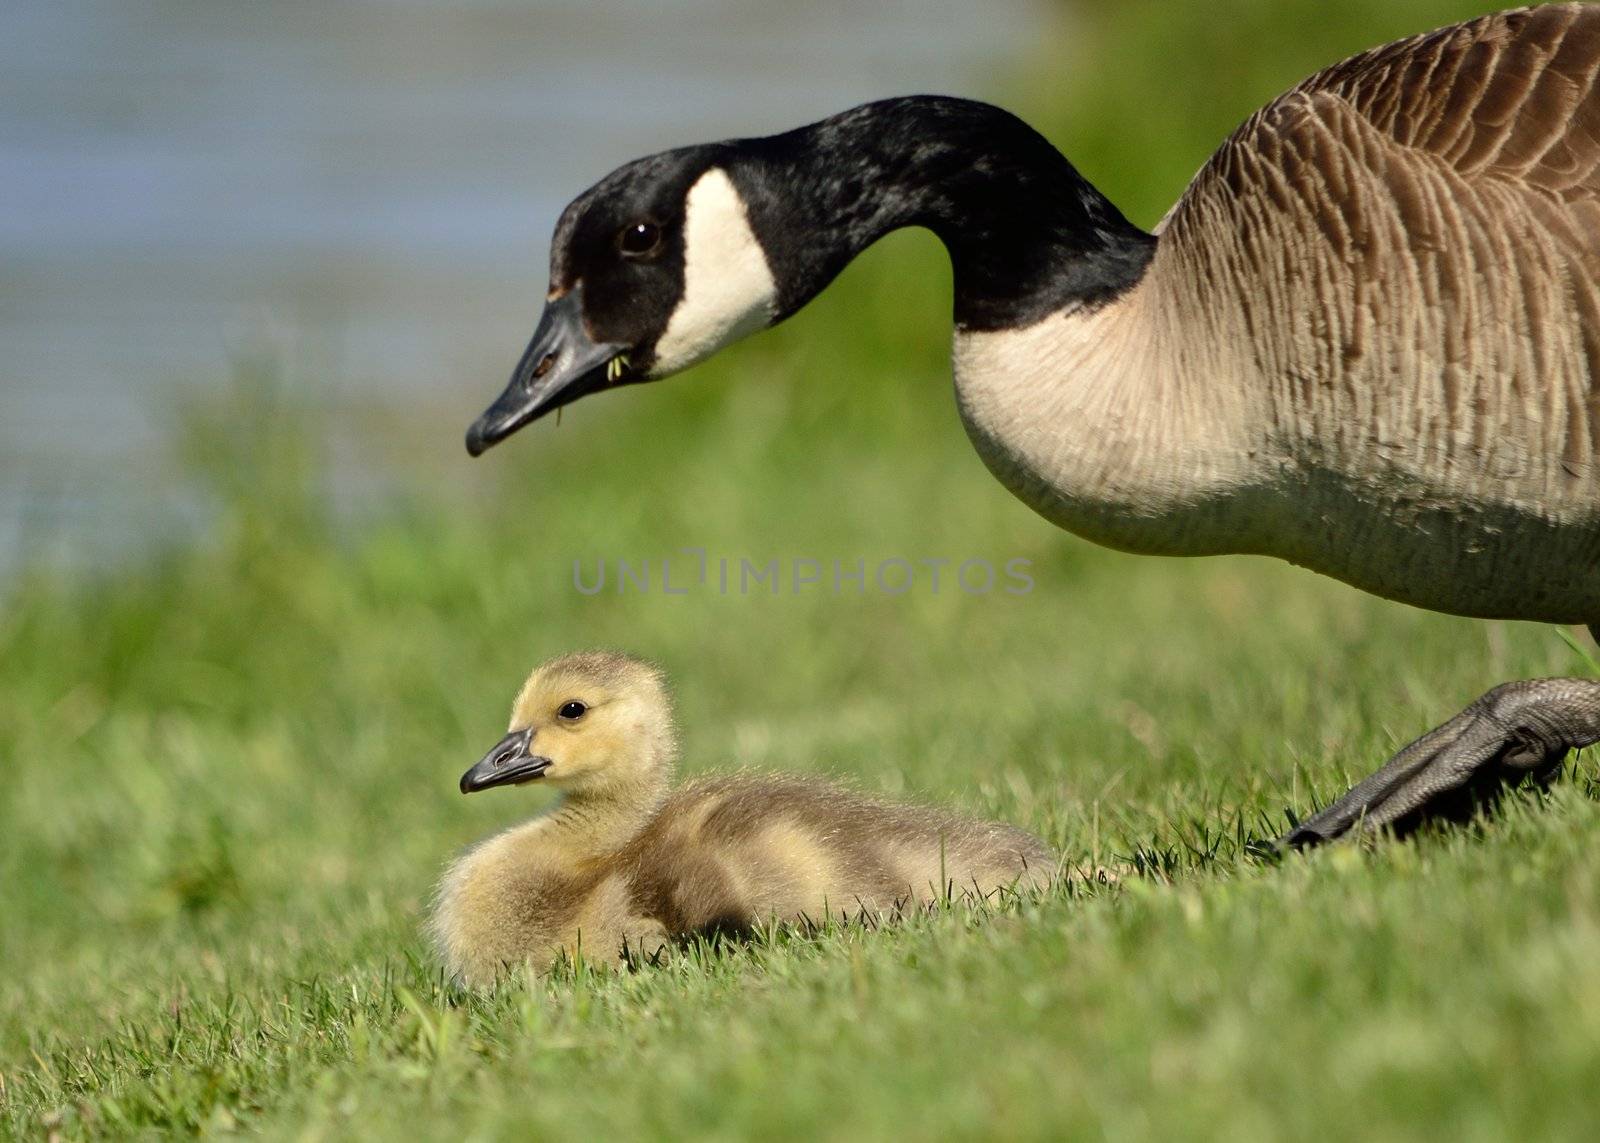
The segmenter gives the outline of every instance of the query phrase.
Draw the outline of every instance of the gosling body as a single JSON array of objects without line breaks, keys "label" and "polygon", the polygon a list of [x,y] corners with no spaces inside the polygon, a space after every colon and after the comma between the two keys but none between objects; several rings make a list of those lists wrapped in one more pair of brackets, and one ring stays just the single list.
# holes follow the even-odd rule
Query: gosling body
[{"label": "gosling body", "polygon": [[741,772],[672,785],[676,748],[666,688],[654,668],[618,654],[588,654],[557,659],[534,672],[514,708],[511,733],[461,780],[464,791],[534,781],[562,788],[563,800],[549,812],[480,843],[452,865],[441,884],[430,929],[451,975],[472,988],[490,983],[509,968],[525,964],[543,972],[563,956],[605,961],[654,956],[672,942],[698,934],[745,933],[764,924],[880,916],[950,896],[985,897],[1011,888],[1043,886],[1055,870],[1056,858],[1041,841],[1016,827],[875,799],[816,778]]}]

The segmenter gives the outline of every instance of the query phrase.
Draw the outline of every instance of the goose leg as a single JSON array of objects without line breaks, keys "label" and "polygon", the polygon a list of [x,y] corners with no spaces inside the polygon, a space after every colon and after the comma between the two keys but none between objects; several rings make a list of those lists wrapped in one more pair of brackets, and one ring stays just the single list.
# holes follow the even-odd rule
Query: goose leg
[{"label": "goose leg", "polygon": [[1377,771],[1280,839],[1280,846],[1303,847],[1332,840],[1348,832],[1389,828],[1401,834],[1432,818],[1460,819],[1477,804],[1528,776],[1543,784],[1553,778],[1567,752],[1600,741],[1600,679],[1550,678],[1505,683],[1487,692],[1455,717],[1406,746]]}]

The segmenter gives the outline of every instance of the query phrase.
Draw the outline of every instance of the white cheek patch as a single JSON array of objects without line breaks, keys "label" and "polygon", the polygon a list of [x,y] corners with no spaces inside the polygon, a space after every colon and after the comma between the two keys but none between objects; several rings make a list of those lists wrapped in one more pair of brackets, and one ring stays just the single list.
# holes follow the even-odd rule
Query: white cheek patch
[{"label": "white cheek patch", "polygon": [[663,377],[701,361],[724,346],[769,325],[776,311],[776,286],[764,253],[750,227],[745,204],[724,171],[715,167],[700,177],[690,189],[685,205],[683,294],[655,347],[656,360],[649,369],[651,377]]}]

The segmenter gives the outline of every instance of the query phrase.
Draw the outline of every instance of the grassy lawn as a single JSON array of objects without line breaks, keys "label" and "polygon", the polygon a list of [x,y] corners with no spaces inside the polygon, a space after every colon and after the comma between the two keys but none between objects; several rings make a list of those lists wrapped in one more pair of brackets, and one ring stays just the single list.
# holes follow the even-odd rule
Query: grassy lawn
[{"label": "grassy lawn", "polygon": [[[239,1129],[300,1137],[953,1136],[1590,1138],[1600,1107],[1600,805],[1587,759],[1547,797],[1517,796],[1495,820],[1398,844],[1338,847],[1272,865],[1244,848],[1341,790],[1403,742],[1503,678],[1590,670],[1555,629],[1428,616],[1265,559],[1156,560],[1096,550],[1038,520],[991,480],[965,440],[948,390],[948,271],[932,238],[893,237],[798,319],[687,378],[586,402],[473,463],[458,448],[477,401],[405,412],[338,409],[254,373],[184,415],[173,448],[220,513],[205,541],[130,567],[23,577],[0,610],[0,1133],[29,1137]],[[829,772],[872,790],[944,802],[1035,828],[1077,863],[1134,864],[1139,874],[977,912],[960,906],[891,927],[768,936],[745,947],[690,949],[663,967],[620,976],[583,969],[469,998],[449,994],[418,932],[433,881],[458,848],[545,805],[537,790],[458,796],[455,779],[501,732],[513,690],[536,659],[596,644],[656,657],[678,680],[688,770],[738,765]],[[1233,122],[1316,65],[1377,40],[1484,10],[1440,2],[1168,4],[1134,0],[1075,23],[1009,102],[1040,121],[1142,223],[1152,222]],[[691,546],[736,561],[1031,560],[1031,593],[844,590],[662,594],[659,561]],[[329,516],[326,471],[336,449],[382,452],[400,475],[393,501],[354,527]],[[572,570],[601,560],[652,561],[651,591],[577,592]]]}]

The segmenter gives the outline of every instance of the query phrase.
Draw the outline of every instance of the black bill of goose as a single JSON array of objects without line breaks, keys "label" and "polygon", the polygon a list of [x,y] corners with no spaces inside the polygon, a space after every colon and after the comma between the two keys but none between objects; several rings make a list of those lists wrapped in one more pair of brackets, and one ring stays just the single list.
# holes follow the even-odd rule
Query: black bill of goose
[{"label": "black bill of goose", "polygon": [[556,658],[533,671],[514,703],[509,733],[459,780],[463,793],[536,782],[562,791],[555,807],[474,847],[451,866],[440,885],[429,927],[450,974],[469,988],[489,984],[508,968],[527,964],[542,972],[565,954],[603,962],[653,956],[671,941],[699,934],[747,932],[764,923],[890,915],[908,905],[959,896],[979,898],[1021,887],[1043,887],[1056,870],[1056,858],[1044,843],[1014,826],[970,819],[939,810],[880,801],[815,778],[746,772],[703,778],[675,787],[672,779],[678,751],[669,694],[661,672],[647,663],[613,652],[587,652]]},{"label": "black bill of goose", "polygon": [[[979,102],[920,96],[875,102],[785,134],[682,148],[624,165],[570,204],[554,232],[547,312],[509,387],[467,436],[474,455],[550,409],[591,391],[667,376],[798,310],[864,248],[896,227],[926,226],[946,244],[954,266],[954,370],[959,408],[972,440],[995,476],[1047,519],[1086,538],[1133,553],[1275,555],[1393,600],[1464,616],[1600,625],[1600,8],[1565,3],[1496,14],[1376,48],[1316,74],[1250,117],[1207,162],[1153,235],[1134,227],[1042,137],[1010,114]],[[1293,845],[1322,841],[1355,828],[1406,828],[1474,792],[1553,770],[1568,750],[1600,739],[1600,680],[1542,679],[1499,686],[1287,835]]]}]

